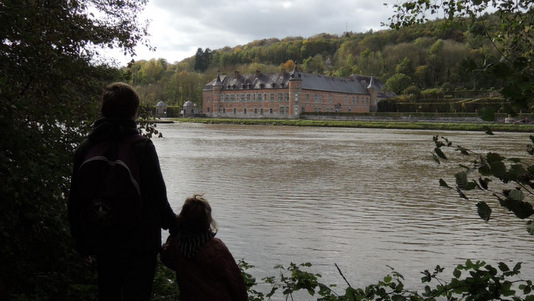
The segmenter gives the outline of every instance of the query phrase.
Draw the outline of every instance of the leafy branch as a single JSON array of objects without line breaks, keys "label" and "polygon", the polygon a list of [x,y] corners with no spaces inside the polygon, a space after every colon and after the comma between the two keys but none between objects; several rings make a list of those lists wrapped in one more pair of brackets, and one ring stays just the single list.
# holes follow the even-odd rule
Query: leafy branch
[{"label": "leafy branch", "polygon": [[[459,196],[467,201],[472,200],[467,192],[471,192],[480,198],[480,193],[491,196],[498,204],[514,214],[517,218],[524,219],[528,218],[534,214],[534,209],[530,200],[534,197],[534,165],[519,158],[507,158],[497,153],[491,152],[484,154],[477,154],[459,145],[455,145],[445,137],[433,136],[435,147],[432,153],[434,159],[439,165],[443,161],[448,161],[447,150],[453,150],[469,158],[466,164],[459,164],[462,170],[455,174],[455,189]],[[476,203],[478,215],[485,221],[489,221],[493,210],[485,199]],[[530,141],[525,150],[530,156],[534,156],[534,136],[530,136]],[[534,223],[530,219],[527,223],[527,230],[530,234],[534,234]],[[453,189],[445,180],[439,179],[440,186]]]},{"label": "leafy branch", "polygon": [[443,300],[437,298],[444,298],[448,300],[519,300],[534,301],[532,293],[534,286],[532,281],[520,278],[521,262],[517,263],[511,268],[503,262],[494,267],[482,261],[474,262],[470,260],[456,266],[449,281],[440,278],[445,269],[437,265],[432,272],[426,269],[422,273],[421,283],[425,284],[421,291],[407,290],[403,282],[405,278],[392,268],[390,273],[377,283],[361,288],[355,288],[351,286],[337,265],[338,271],[348,285],[343,294],[338,294],[331,289],[337,285],[326,285],[320,281],[321,275],[304,270],[311,267],[310,263],[297,264],[291,263],[287,268],[281,265],[274,266],[281,271],[278,277],[273,276],[262,278],[266,283],[271,285],[271,291],[265,295],[253,288],[256,284],[255,278],[246,272],[252,266],[240,259],[239,264],[242,270],[249,293],[249,300],[259,301],[264,300],[271,300],[280,289],[286,300],[294,300],[294,294],[298,291],[302,291],[310,296],[317,296],[317,300],[344,300],[351,301],[358,300],[413,301],[426,301]]}]

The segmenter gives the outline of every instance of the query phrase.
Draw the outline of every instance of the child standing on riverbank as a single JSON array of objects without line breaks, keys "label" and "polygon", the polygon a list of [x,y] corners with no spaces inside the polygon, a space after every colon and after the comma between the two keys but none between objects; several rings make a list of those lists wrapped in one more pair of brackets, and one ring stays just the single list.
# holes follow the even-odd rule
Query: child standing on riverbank
[{"label": "child standing on riverbank", "polygon": [[211,214],[211,205],[200,195],[194,195],[193,197],[187,198],[177,219],[179,230],[177,234],[169,236],[161,251],[161,259],[166,266],[175,271],[182,300],[232,300],[236,301],[247,300],[247,290],[241,272],[229,250],[221,240],[215,237],[217,226]]}]

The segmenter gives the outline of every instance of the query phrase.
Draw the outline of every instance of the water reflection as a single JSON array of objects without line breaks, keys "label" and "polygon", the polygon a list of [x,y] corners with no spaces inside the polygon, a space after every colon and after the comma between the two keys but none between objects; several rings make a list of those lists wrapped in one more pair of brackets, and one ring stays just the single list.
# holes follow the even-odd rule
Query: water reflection
[{"label": "water reflection", "polygon": [[219,237],[225,241],[236,258],[243,258],[257,268],[251,272],[258,278],[277,274],[273,265],[310,261],[323,276],[324,282],[344,285],[333,263],[338,264],[353,286],[360,286],[375,282],[389,272],[388,264],[404,275],[408,283],[419,284],[420,272],[438,264],[450,268],[468,258],[510,262],[524,261],[523,274],[533,279],[534,273],[528,260],[533,253],[530,247],[533,238],[523,231],[522,222],[495,215],[495,219],[486,225],[478,218],[474,204],[458,199],[453,193],[439,187],[438,178],[453,175],[453,169],[435,164],[430,154],[433,147],[432,136],[438,134],[475,151],[486,150],[491,146],[494,151],[523,156],[529,134],[499,133],[495,136],[487,136],[481,133],[331,128],[182,124],[165,124],[159,126],[165,138],[155,140],[172,205],[178,211],[185,197],[202,191],[214,207],[214,215],[220,226]]}]

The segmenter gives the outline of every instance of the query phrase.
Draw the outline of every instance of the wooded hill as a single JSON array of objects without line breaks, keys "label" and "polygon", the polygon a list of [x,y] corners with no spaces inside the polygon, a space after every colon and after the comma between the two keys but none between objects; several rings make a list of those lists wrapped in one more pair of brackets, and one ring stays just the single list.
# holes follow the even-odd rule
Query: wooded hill
[{"label": "wooded hill", "polygon": [[125,70],[132,85],[136,87],[147,105],[153,105],[161,100],[170,105],[180,106],[188,99],[200,105],[202,87],[216,76],[218,69],[222,73],[233,74],[234,70],[243,73],[254,73],[257,69],[265,73],[287,71],[291,71],[295,61],[302,72],[323,74],[333,76],[349,76],[353,74],[374,75],[386,84],[384,89],[394,92],[400,96],[398,100],[416,102],[422,99],[462,98],[495,97],[503,84],[482,71],[482,67],[500,60],[501,56],[491,39],[491,32],[487,32],[488,25],[498,20],[492,15],[487,15],[475,21],[462,20],[451,25],[445,20],[438,20],[397,30],[390,29],[373,32],[359,33],[348,32],[341,35],[322,33],[308,38],[298,37],[288,37],[281,40],[273,38],[254,41],[248,44],[214,50],[198,48],[196,55],[180,62],[170,63],[163,59],[156,59],[134,62]]}]

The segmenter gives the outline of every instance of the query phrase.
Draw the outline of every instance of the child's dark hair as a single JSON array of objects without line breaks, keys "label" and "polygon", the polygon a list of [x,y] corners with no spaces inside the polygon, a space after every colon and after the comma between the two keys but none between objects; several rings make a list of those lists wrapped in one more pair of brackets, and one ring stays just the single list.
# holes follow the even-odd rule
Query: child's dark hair
[{"label": "child's dark hair", "polygon": [[102,102],[101,113],[106,118],[131,119],[135,119],[140,102],[139,96],[133,87],[127,84],[119,82],[115,82],[107,86],[104,90],[102,97]]},{"label": "child's dark hair", "polygon": [[215,232],[217,231],[217,225],[211,214],[212,210],[207,200],[203,198],[203,196],[199,194],[195,194],[194,196],[187,198],[178,217],[177,216],[179,230],[194,233],[203,233],[208,231]]}]

